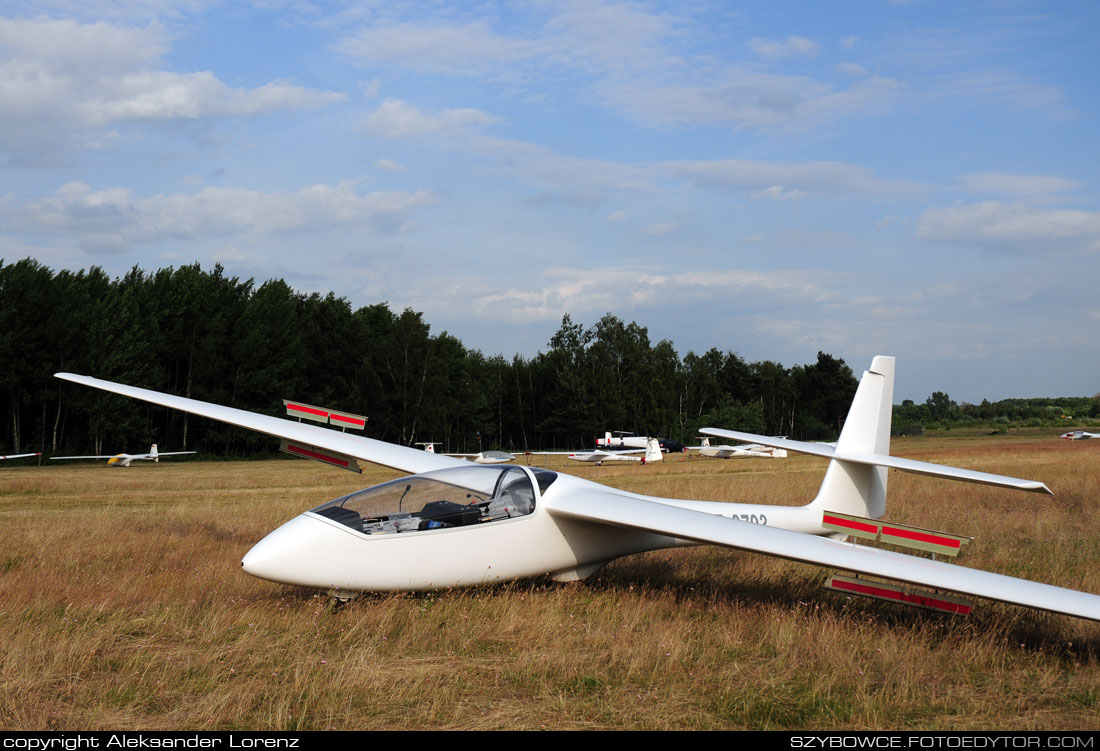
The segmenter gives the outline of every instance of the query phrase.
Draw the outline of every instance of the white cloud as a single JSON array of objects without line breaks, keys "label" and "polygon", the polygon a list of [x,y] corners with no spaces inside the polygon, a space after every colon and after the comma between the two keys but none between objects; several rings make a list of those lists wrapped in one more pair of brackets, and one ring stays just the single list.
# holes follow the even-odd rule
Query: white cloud
[{"label": "white cloud", "polygon": [[847,75],[859,77],[867,75],[867,70],[862,66],[856,63],[850,62],[843,62],[837,65],[837,70]]},{"label": "white cloud", "polygon": [[668,234],[674,231],[679,227],[675,222],[664,222],[662,223],[657,223],[646,227],[642,229],[643,234],[658,236]]},{"label": "white cloud", "polygon": [[1047,209],[1002,204],[993,200],[970,205],[960,205],[944,209],[928,209],[922,215],[917,226],[917,236],[944,243],[976,245],[986,247],[1024,250],[1039,254],[1053,246],[1089,252],[1100,252],[1100,212]]},{"label": "white cloud", "polygon": [[909,192],[916,190],[916,186],[907,183],[880,179],[867,169],[851,164],[839,162],[816,162],[792,163],[748,160],[716,160],[712,161],[687,161],[663,163],[657,167],[662,172],[685,179],[699,186],[725,190],[757,193],[762,197],[800,197],[805,194],[863,193],[870,194]]},{"label": "white cloud", "polygon": [[761,57],[772,58],[777,58],[795,55],[812,56],[817,54],[819,47],[816,43],[803,37],[793,36],[788,36],[786,40],[770,40],[756,37],[749,41],[750,48]]},{"label": "white cloud", "polygon": [[99,137],[80,133],[115,123],[141,121],[192,120],[206,117],[253,116],[281,109],[313,108],[345,100],[343,93],[312,90],[277,80],[253,89],[230,88],[208,71],[181,73],[155,69],[168,46],[166,35],[156,22],[142,28],[121,27],[106,23],[81,24],[71,20],[0,18],[0,111],[5,112],[5,125],[0,131],[0,147],[15,151],[58,138],[67,138],[69,147],[102,146]]},{"label": "white cloud", "polygon": [[123,188],[96,190],[78,181],[62,186],[53,197],[19,204],[8,199],[0,208],[0,215],[8,226],[26,233],[75,237],[86,251],[95,254],[126,252],[140,244],[234,235],[257,236],[306,230],[321,231],[337,227],[359,226],[387,232],[399,227],[410,212],[435,200],[429,191],[404,192],[380,191],[360,195],[355,192],[355,181],[345,181],[335,185],[313,185],[292,193],[265,193],[248,189],[208,187],[194,194],[155,195],[139,199]]},{"label": "white cloud", "polygon": [[987,172],[964,175],[960,179],[960,184],[964,189],[975,192],[1011,194],[1025,197],[1030,196],[1042,197],[1069,191],[1081,186],[1079,182],[1055,176],[1033,175],[1017,175],[995,172]]},{"label": "white cloud", "polygon": [[783,186],[775,185],[759,191],[754,192],[750,195],[755,198],[763,198],[773,200],[794,200],[802,198],[806,195],[804,191],[793,189],[785,189]]},{"label": "white cloud", "polygon": [[566,312],[578,316],[611,310],[626,311],[646,306],[665,305],[671,300],[690,300],[693,306],[707,301],[737,299],[741,305],[754,301],[773,305],[775,300],[796,300],[803,302],[822,303],[833,298],[830,283],[835,275],[818,272],[792,271],[773,271],[766,273],[738,270],[693,271],[673,273],[654,268],[614,267],[593,269],[553,268],[546,270],[536,287],[498,290],[483,289],[480,293],[464,288],[460,298],[478,315],[508,318],[520,322],[560,320]]},{"label": "white cloud", "polygon": [[997,70],[976,70],[962,73],[952,73],[931,81],[929,90],[935,96],[956,96],[983,103],[994,103],[1021,109],[1045,109],[1053,111],[1062,99],[1062,92],[1056,87],[1024,78],[1014,73]]},{"label": "white cloud", "polygon": [[485,20],[462,21],[419,17],[413,21],[376,21],[340,40],[335,47],[341,52],[370,66],[397,66],[419,72],[453,75],[478,75],[496,79],[519,79],[541,71],[553,74],[562,68],[609,73],[649,68],[670,56],[663,43],[678,20],[669,14],[653,13],[630,3],[611,3],[580,1],[545,6],[548,13],[543,23],[525,33],[499,33]]},{"label": "white cloud", "polygon": [[376,161],[375,164],[378,168],[391,173],[400,173],[406,171],[407,168],[402,164],[396,161],[387,158],[383,158]]},{"label": "white cloud", "polygon": [[653,186],[646,169],[603,160],[563,156],[548,148],[522,141],[500,138],[480,132],[481,127],[499,122],[492,114],[476,109],[457,109],[425,112],[406,102],[388,98],[364,121],[363,128],[367,134],[396,138],[408,137],[426,140],[443,149],[459,152],[464,156],[481,160],[489,170],[504,174],[518,181],[549,192],[535,200],[593,205],[608,199],[614,192],[648,190]]},{"label": "white cloud", "polygon": [[880,111],[896,98],[900,85],[892,79],[877,77],[863,79],[844,89],[837,89],[830,84],[804,76],[781,75],[737,67],[730,67],[702,81],[697,78],[685,81],[614,81],[598,85],[600,93],[610,105],[646,122],[659,125],[676,127],[707,124],[739,128],[767,129],[788,128],[812,129],[834,120]]},{"label": "white cloud", "polygon": [[464,74],[494,74],[517,63],[545,53],[548,49],[546,43],[504,36],[493,31],[484,20],[459,25],[430,22],[403,23],[365,28],[337,43],[338,51],[371,65],[391,65],[396,63],[408,69],[421,72]]},{"label": "white cloud", "polygon": [[495,124],[499,120],[486,112],[472,108],[450,109],[441,110],[435,113],[426,113],[403,101],[391,98],[385,100],[364,120],[364,128],[368,133],[390,137],[406,137],[440,133],[447,134],[452,131],[465,129],[471,126],[482,126]]},{"label": "white cloud", "polygon": [[[664,126],[714,124],[734,127],[769,128],[793,125],[813,129],[835,117],[851,117],[883,106],[893,99],[896,82],[877,78],[861,82],[850,90],[838,90],[831,84],[805,76],[782,75],[761,70],[755,60],[746,64],[721,56],[684,53],[683,39],[700,32],[695,21],[624,2],[568,2],[539,6],[532,23],[520,24],[521,30],[498,31],[487,20],[459,21],[452,19],[378,20],[338,42],[337,49],[371,66],[396,67],[417,72],[479,77],[537,91],[547,82],[559,90],[566,80],[580,88],[585,99],[595,100],[649,124]],[[814,56],[819,50],[818,44],[804,37],[790,36],[783,40],[754,39],[749,45],[771,60],[789,56]]]}]

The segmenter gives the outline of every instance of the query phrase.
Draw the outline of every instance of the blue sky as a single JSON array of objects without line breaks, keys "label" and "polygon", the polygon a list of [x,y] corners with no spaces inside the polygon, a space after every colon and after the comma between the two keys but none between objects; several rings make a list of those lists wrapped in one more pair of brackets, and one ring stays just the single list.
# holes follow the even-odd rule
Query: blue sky
[{"label": "blue sky", "polygon": [[1100,393],[1099,6],[1093,2],[678,2],[257,2],[42,0],[0,3],[0,256],[10,262],[29,255],[54,268],[102,267],[112,274],[197,262],[259,281],[280,276],[301,291],[334,291],[358,306],[382,301],[423,311],[431,325],[490,355],[543,350],[566,312],[587,325],[609,311],[675,343],[681,354],[715,347],[788,364],[814,362],[819,349],[844,358],[859,373],[876,353],[899,357],[896,401],[944,390],[958,401]]}]

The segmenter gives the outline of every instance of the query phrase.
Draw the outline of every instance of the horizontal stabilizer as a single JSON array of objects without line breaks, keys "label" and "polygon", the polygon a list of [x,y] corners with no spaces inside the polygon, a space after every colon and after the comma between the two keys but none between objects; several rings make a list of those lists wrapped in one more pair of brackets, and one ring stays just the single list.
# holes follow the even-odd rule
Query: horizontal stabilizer
[{"label": "horizontal stabilizer", "polygon": [[888,454],[868,452],[844,451],[826,444],[799,441],[705,427],[699,432],[732,440],[751,442],[851,463],[892,468],[907,472],[963,481],[999,486],[1054,495],[1045,484],[1040,482],[892,456]]}]

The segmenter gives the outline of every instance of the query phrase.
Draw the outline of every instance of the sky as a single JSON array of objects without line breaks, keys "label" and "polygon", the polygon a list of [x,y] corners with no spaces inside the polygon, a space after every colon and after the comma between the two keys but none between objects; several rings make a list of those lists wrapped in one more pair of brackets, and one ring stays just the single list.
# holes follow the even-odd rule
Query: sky
[{"label": "sky", "polygon": [[746,2],[360,2],[157,0],[3,0],[0,4],[0,257],[9,263],[29,256],[54,269],[99,266],[111,274],[196,263],[245,279],[282,278],[301,292],[335,292],[356,307],[382,302],[423,312],[434,333],[446,331],[487,355],[543,352],[565,314],[588,326],[608,312],[647,327],[651,340],[671,339],[681,355],[714,347],[789,365],[815,362],[818,350],[843,358],[859,374],[877,353],[898,357],[895,403],[944,391],[958,402],[1021,396],[1093,395],[1100,392],[1100,3],[1084,2],[850,0],[836,3]]}]

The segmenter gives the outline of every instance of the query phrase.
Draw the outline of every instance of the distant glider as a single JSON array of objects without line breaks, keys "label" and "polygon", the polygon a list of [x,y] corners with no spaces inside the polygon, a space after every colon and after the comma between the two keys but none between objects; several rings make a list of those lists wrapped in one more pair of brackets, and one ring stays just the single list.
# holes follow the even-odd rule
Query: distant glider
[{"label": "distant glider", "polygon": [[605,462],[638,462],[643,465],[663,461],[663,454],[658,439],[648,437],[646,448],[631,449],[614,451],[597,448],[591,451],[568,452],[542,451],[527,451],[526,456],[564,456],[570,460],[601,465]]},{"label": "distant glider", "polygon": [[[499,464],[511,462],[516,458],[513,454],[506,452],[489,450],[491,451],[483,451],[475,454],[465,453],[444,453],[440,455],[452,457],[467,459],[475,463],[487,465],[492,464]],[[440,445],[436,442],[418,442],[416,445],[424,447],[424,451],[435,454],[435,446]]]},{"label": "distant glider", "polygon": [[1066,432],[1059,437],[1068,440],[1081,440],[1095,438],[1100,438],[1100,434],[1096,434],[1080,430]]},{"label": "distant glider", "polygon": [[696,451],[702,456],[722,459],[751,457],[776,458],[784,458],[788,455],[786,450],[763,445],[758,443],[730,445],[711,445],[709,437],[702,437],[701,445],[687,447],[689,452]]},{"label": "distant glider", "polygon": [[59,456],[51,457],[52,460],[106,459],[108,466],[127,467],[135,460],[144,460],[158,462],[161,457],[191,454],[198,453],[194,451],[168,452],[158,452],[157,443],[152,445],[149,453],[133,455],[122,453],[111,455],[87,456]]}]

